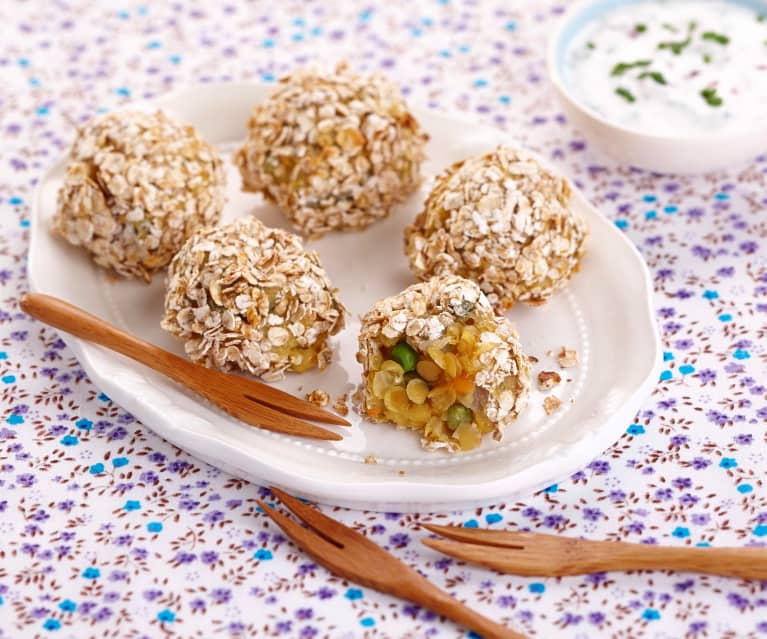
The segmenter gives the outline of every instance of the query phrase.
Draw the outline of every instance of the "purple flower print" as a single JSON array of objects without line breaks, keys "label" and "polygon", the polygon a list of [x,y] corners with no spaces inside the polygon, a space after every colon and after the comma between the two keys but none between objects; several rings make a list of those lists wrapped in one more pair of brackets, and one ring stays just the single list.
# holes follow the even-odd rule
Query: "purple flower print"
[{"label": "purple flower print", "polygon": [[595,460],[589,464],[588,468],[596,474],[602,474],[607,473],[610,469],[610,465],[608,461],[602,460]]},{"label": "purple flower print", "polygon": [[604,622],[606,618],[603,612],[596,611],[594,612],[590,612],[587,617],[589,623],[593,625],[599,626]]},{"label": "purple flower print", "polygon": [[736,592],[731,592],[726,596],[727,600],[730,605],[741,610],[745,609],[749,605],[749,601],[747,598]]},{"label": "purple flower print", "polygon": [[217,510],[207,512],[203,519],[207,522],[213,524],[220,522],[224,519],[224,513]]},{"label": "purple flower print", "polygon": [[396,533],[390,537],[389,542],[393,547],[398,548],[402,548],[408,545],[410,541],[410,537],[405,533]]},{"label": "purple flower print", "polygon": [[17,485],[27,488],[35,484],[37,480],[36,480],[35,476],[29,473],[22,473],[16,477],[16,481]]},{"label": "purple flower print", "polygon": [[231,600],[232,594],[231,589],[219,587],[211,590],[209,594],[214,603],[219,604],[227,603]]},{"label": "purple flower print", "polygon": [[102,622],[108,620],[112,615],[112,610],[106,607],[101,607],[93,616],[93,620],[97,622]]},{"label": "purple flower print", "polygon": [[702,470],[706,468],[711,465],[711,460],[704,458],[700,457],[696,457],[692,460],[691,465],[694,470]]},{"label": "purple flower print", "polygon": [[602,511],[597,508],[584,508],[582,512],[583,514],[583,518],[587,521],[598,521],[602,516]]},{"label": "purple flower print", "polygon": [[181,564],[187,564],[195,561],[197,557],[195,553],[184,551],[179,551],[174,558],[174,562]]},{"label": "purple flower print", "polygon": [[196,598],[191,600],[189,604],[190,608],[194,611],[200,611],[206,609],[206,602],[200,598]]}]

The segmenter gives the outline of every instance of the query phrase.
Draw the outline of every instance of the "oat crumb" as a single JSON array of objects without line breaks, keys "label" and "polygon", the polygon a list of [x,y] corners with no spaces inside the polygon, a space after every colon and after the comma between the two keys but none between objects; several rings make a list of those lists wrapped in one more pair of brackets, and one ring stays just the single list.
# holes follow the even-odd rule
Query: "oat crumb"
[{"label": "oat crumb", "polygon": [[399,470],[398,473],[398,475],[402,477],[406,476],[406,472],[403,470]]},{"label": "oat crumb", "polygon": [[364,460],[365,465],[366,464],[377,464],[378,462],[377,458],[373,455],[367,455]]},{"label": "oat crumb", "polygon": [[577,352],[573,349],[568,349],[563,346],[557,355],[557,359],[559,364],[562,368],[568,368],[572,367],[577,366],[578,362],[578,356]]},{"label": "oat crumb", "polygon": [[528,355],[528,360],[532,363],[534,364],[539,362],[539,359],[536,357],[532,355]]},{"label": "oat crumb", "polygon": [[561,405],[561,401],[557,397],[553,396],[546,396],[543,401],[543,406],[546,413],[550,415],[559,409]]},{"label": "oat crumb", "polygon": [[349,412],[348,401],[348,393],[344,393],[336,399],[333,405],[335,412],[342,416],[346,416]]},{"label": "oat crumb", "polygon": [[305,395],[306,400],[320,407],[324,407],[328,405],[330,400],[328,393],[320,389],[316,389]]},{"label": "oat crumb", "polygon": [[561,381],[561,377],[556,371],[540,371],[537,376],[538,386],[539,390],[548,390],[559,384]]}]

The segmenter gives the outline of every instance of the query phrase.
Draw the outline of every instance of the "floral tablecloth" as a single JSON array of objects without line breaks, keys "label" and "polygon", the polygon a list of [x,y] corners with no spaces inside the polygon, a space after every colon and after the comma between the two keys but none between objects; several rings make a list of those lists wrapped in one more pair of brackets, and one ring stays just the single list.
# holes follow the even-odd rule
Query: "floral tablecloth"
[{"label": "floral tablecloth", "polygon": [[545,42],[564,7],[548,2],[447,0],[356,2],[115,2],[33,0],[0,4],[0,298],[0,637],[302,637],[465,637],[473,634],[429,612],[334,577],[299,552],[257,508],[254,500],[268,492],[209,467],[163,441],[95,389],[56,333],[19,313],[16,300],[26,290],[25,261],[32,190],[43,169],[71,142],[74,126],[95,113],[195,81],[273,79],[300,64],[347,59],[360,71],[382,70],[397,80],[412,102],[463,113],[505,129],[558,164],[635,243],[649,263],[655,285],[655,304],[665,346],[665,368],[652,396],[615,445],[573,476],[525,499],[440,517],[323,509],[362,531],[476,609],[533,637],[748,637],[767,636],[767,594],[760,583],[674,573],[594,574],[583,578],[527,579],[500,575],[445,558],[421,546],[418,522],[430,520],[493,528],[518,527],[587,537],[692,546],[761,545],[767,536],[765,338],[767,315],[765,157],[730,173],[694,178],[663,177],[622,168],[593,150],[562,115],[545,76]]}]

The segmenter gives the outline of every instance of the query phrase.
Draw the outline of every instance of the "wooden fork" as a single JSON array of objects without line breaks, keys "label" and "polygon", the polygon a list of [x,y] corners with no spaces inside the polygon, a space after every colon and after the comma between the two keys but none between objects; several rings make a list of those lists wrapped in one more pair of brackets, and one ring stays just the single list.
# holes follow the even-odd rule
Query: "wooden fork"
[{"label": "wooden fork", "polygon": [[527,532],[512,532],[423,524],[425,528],[448,539],[423,538],[422,542],[429,547],[456,558],[488,567],[500,572],[528,576],[565,576],[616,570],[672,570],[694,572],[747,579],[767,580],[767,548],[706,548],[670,547],[622,542],[588,540]]},{"label": "wooden fork", "polygon": [[524,636],[486,618],[466,606],[432,584],[414,570],[359,533],[334,520],[276,488],[271,487],[271,491],[300,519],[310,527],[306,528],[261,501],[257,501],[261,507],[299,547],[332,572],[346,579],[385,593],[408,600],[437,612],[479,633],[486,639],[525,639]]},{"label": "wooden fork", "polygon": [[21,298],[20,307],[25,313],[47,324],[78,337],[98,344],[135,360],[163,374],[199,394],[228,413],[247,424],[290,435],[329,440],[341,440],[341,435],[297,418],[301,417],[331,424],[349,426],[349,421],[325,411],[313,404],[260,382],[206,368],[186,360],[138,338],[67,302],[49,295],[30,293]]}]

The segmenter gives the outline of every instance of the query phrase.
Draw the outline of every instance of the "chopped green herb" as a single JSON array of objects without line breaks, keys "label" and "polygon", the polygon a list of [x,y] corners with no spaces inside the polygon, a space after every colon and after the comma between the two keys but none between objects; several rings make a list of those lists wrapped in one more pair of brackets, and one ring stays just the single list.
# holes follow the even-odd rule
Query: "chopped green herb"
[{"label": "chopped green herb", "polygon": [[707,31],[702,34],[702,38],[705,40],[712,41],[722,45],[725,45],[729,43],[729,37],[725,35],[716,33],[711,31]]},{"label": "chopped green herb", "polygon": [[592,50],[596,48],[595,44],[591,41],[588,41],[586,45],[587,49]]},{"label": "chopped green herb", "polygon": [[615,93],[626,100],[627,102],[632,103],[636,101],[635,96],[631,92],[626,89],[622,87],[615,88]]},{"label": "chopped green herb", "polygon": [[687,47],[691,42],[691,38],[688,36],[685,40],[676,42],[670,41],[662,42],[658,44],[658,49],[667,49],[671,50],[674,55],[680,55],[683,49]]},{"label": "chopped green herb", "polygon": [[767,18],[764,14],[757,14],[756,18],[757,22],[764,22]]},{"label": "chopped green herb", "polygon": [[697,28],[697,22],[693,20],[694,21],[690,21],[688,25],[688,32],[690,32],[690,33]]},{"label": "chopped green herb", "polygon": [[677,32],[678,30],[676,27],[669,23],[663,23],[662,26],[665,30],[672,32]]},{"label": "chopped green herb", "polygon": [[663,85],[667,85],[665,78],[662,73],[655,71],[646,71],[641,73],[638,77],[638,79],[650,78],[659,84]]},{"label": "chopped green herb", "polygon": [[647,28],[646,24],[641,23],[639,23],[635,25],[634,30],[636,33],[642,33],[646,32]]},{"label": "chopped green herb", "polygon": [[700,93],[709,106],[716,107],[720,106],[724,103],[722,99],[719,95],[718,97],[716,88],[704,88]]},{"label": "chopped green herb", "polygon": [[651,61],[649,60],[639,60],[632,62],[625,62],[617,63],[613,68],[611,72],[611,76],[620,76],[624,74],[627,70],[638,67],[645,67],[650,65]]},{"label": "chopped green herb", "polygon": [[[705,54],[704,53],[703,58],[704,63],[708,64],[710,63],[712,59],[710,54]],[[767,41],[764,43],[767,44]]]}]

